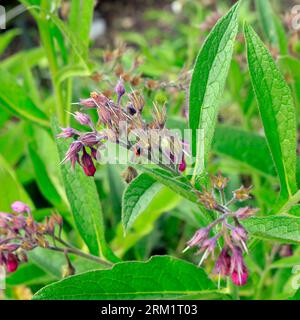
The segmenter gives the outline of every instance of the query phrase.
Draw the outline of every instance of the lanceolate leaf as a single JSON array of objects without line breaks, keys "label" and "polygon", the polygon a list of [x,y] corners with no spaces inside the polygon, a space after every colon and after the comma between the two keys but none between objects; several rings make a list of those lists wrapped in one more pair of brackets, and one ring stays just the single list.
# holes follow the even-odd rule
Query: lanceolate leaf
[{"label": "lanceolate leaf", "polygon": [[167,256],[152,257],[148,262],[127,262],[116,264],[112,269],[106,270],[91,271],[57,282],[42,289],[33,297],[40,300],[47,299],[71,299],[75,300],[86,299],[102,300],[115,299],[169,299],[191,295],[206,293],[210,294],[216,291],[216,287],[208,278],[204,271],[193,264]]},{"label": "lanceolate leaf", "polygon": [[252,28],[245,24],[245,35],[247,43],[248,59],[249,68],[253,87],[255,92],[266,136],[275,165],[280,179],[281,185],[282,197],[285,198],[295,193],[297,189],[296,178],[296,129],[295,110],[290,89],[275,64],[269,52]]},{"label": "lanceolate leaf", "polygon": [[197,129],[203,130],[204,142],[203,141],[204,151],[203,155],[203,150],[197,156],[197,160],[200,166],[203,162],[200,157],[203,157],[205,164],[210,148],[216,122],[218,110],[218,101],[223,92],[225,82],[229,69],[231,61],[234,43],[238,28],[237,15],[239,4],[236,4],[225,17],[220,20],[211,32],[204,44],[196,60],[191,82],[190,86],[189,109],[189,121],[190,127],[193,131],[193,137],[192,146],[193,156],[196,156],[197,150]]},{"label": "lanceolate leaf", "polygon": [[3,107],[8,110],[14,114],[23,118],[34,122],[42,126],[49,127],[49,122],[47,116],[36,106],[28,95],[26,91],[22,86],[17,83],[17,79],[7,72],[3,70],[0,70],[0,77],[6,80],[1,83],[0,90],[0,107]]},{"label": "lanceolate leaf", "polygon": [[266,36],[269,43],[274,46],[278,47],[279,41],[277,35],[275,22],[273,16],[273,11],[269,0],[255,0],[256,9],[258,12],[263,30],[263,31]]},{"label": "lanceolate leaf", "polygon": [[[86,177],[80,167],[76,166],[74,171],[71,169],[70,164],[61,165],[62,174],[67,195],[72,211],[77,228],[83,239],[87,245],[91,253],[95,255],[99,255],[108,259],[114,259],[114,257],[106,243],[105,238],[104,224],[103,219],[101,206],[97,192],[95,183],[93,179],[89,177]],[[59,139],[57,141],[58,150],[61,160],[64,158],[65,154],[68,149],[69,143]],[[58,129],[56,124],[54,124],[54,132],[57,133]]]},{"label": "lanceolate leaf", "polygon": [[263,218],[255,217],[251,218],[244,221],[241,223],[245,226],[249,233],[256,237],[267,240],[273,240],[282,242],[287,243],[293,243],[300,244],[300,218],[297,218],[285,216],[270,216],[268,217],[261,217]]},{"label": "lanceolate leaf", "polygon": [[130,227],[141,212],[142,213],[147,207],[153,198],[161,189],[162,185],[153,178],[146,174],[141,174],[129,184],[123,195],[122,208],[122,221],[125,233]]}]

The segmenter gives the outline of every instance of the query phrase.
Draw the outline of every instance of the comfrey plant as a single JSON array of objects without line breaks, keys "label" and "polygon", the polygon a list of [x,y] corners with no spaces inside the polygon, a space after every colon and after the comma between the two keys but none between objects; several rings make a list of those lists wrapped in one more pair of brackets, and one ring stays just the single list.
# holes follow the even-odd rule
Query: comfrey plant
[{"label": "comfrey plant", "polygon": [[107,262],[79,250],[63,240],[62,235],[63,219],[59,214],[54,213],[49,217],[47,217],[44,223],[36,222],[28,205],[20,201],[16,201],[11,206],[13,213],[0,212],[0,265],[6,267],[6,271],[9,273],[15,272],[17,270],[20,263],[28,261],[27,253],[39,247],[40,248],[61,252],[65,255],[67,264],[63,272],[63,276],[67,276],[75,273],[75,269],[72,264],[68,256],[69,253],[80,256],[105,265],[110,265]]},{"label": "comfrey plant", "polygon": [[[209,191],[197,192],[199,199],[206,209],[216,212],[219,217],[214,221],[204,228],[197,230],[193,237],[188,242],[184,252],[191,248],[198,248],[197,254],[202,254],[199,264],[199,267],[207,257],[211,254],[213,258],[219,243],[220,253],[215,264],[214,273],[218,275],[218,284],[220,288],[220,277],[231,276],[232,282],[239,286],[245,285],[248,278],[248,270],[244,262],[243,255],[244,252],[248,253],[247,244],[248,237],[247,232],[240,222],[240,220],[244,220],[254,215],[257,210],[249,207],[244,207],[234,211],[230,210],[230,206],[237,202],[241,202],[250,199],[250,192],[251,188],[246,188],[242,186],[237,190],[233,191],[233,197],[227,202],[224,190],[229,180],[220,174],[212,177],[213,190]],[[220,203],[217,199],[213,191],[219,192]],[[217,229],[217,233],[212,236],[210,235]],[[221,238],[223,238],[223,244],[221,245]]]},{"label": "comfrey plant", "polygon": [[125,106],[123,104],[124,96],[126,92],[122,78],[115,87],[115,92],[117,96],[116,101],[111,100],[110,98],[101,93],[92,92],[89,98],[80,100],[79,104],[81,105],[83,110],[92,109],[96,109],[98,116],[98,120],[95,125],[88,114],[77,111],[72,115],[79,124],[89,127],[90,132],[81,132],[72,128],[63,128],[61,133],[56,137],[61,138],[72,138],[76,139],[72,142],[63,162],[70,161],[73,168],[77,162],[83,169],[87,176],[94,176],[96,169],[94,162],[96,160],[101,160],[101,152],[105,147],[107,142],[111,142],[131,151],[136,161],[139,159],[144,158],[165,168],[170,168],[176,172],[183,172],[186,168],[185,154],[188,154],[188,147],[186,142],[182,141],[177,133],[172,132],[166,128],[166,111],[164,107],[159,107],[155,102],[153,105],[153,120],[149,123],[143,119],[142,114],[145,103],[143,96],[138,91],[133,91],[128,94]]}]

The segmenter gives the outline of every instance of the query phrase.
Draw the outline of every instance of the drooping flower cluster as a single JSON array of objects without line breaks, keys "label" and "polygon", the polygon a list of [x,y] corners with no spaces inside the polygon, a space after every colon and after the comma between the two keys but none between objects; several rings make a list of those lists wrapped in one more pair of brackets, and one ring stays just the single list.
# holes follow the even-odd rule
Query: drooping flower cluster
[{"label": "drooping flower cluster", "polygon": [[[62,128],[62,132],[56,137],[61,138],[74,138],[64,158],[63,163],[67,161],[71,162],[73,168],[77,162],[82,168],[87,176],[94,176],[96,169],[94,161],[99,160],[101,156],[101,152],[105,147],[107,142],[112,142],[132,151],[135,158],[139,158],[143,157],[158,164],[167,163],[169,167],[178,172],[182,172],[186,170],[185,154],[188,154],[186,143],[175,134],[166,128],[166,111],[164,107],[160,107],[154,103],[153,106],[153,118],[151,123],[147,122],[143,119],[142,114],[145,103],[143,96],[138,91],[133,91],[127,94],[127,98],[124,103],[126,92],[122,78],[120,79],[115,88],[116,102],[101,93],[92,92],[89,98],[80,100],[79,105],[83,106],[80,111],[76,111],[73,115],[76,121],[82,125],[89,127],[89,132],[81,132],[72,128]],[[89,115],[81,111],[90,109],[96,109],[98,116],[98,122],[94,124]],[[158,149],[158,154],[153,151]]]},{"label": "drooping flower cluster", "polygon": [[[246,284],[248,277],[248,270],[245,264],[243,256],[244,252],[248,253],[247,244],[248,235],[246,230],[239,221],[249,218],[258,210],[248,207],[244,207],[234,211],[229,210],[229,206],[236,202],[241,202],[250,198],[250,192],[251,188],[246,188],[243,186],[237,190],[233,191],[233,196],[231,200],[227,202],[225,196],[224,190],[227,184],[228,180],[219,173],[217,176],[212,177],[213,191],[202,190],[202,192],[197,192],[200,201],[206,209],[217,212],[218,216],[216,220],[206,227],[198,230],[191,239],[187,242],[187,246],[184,252],[191,248],[195,247],[198,249],[197,254],[202,254],[199,264],[199,267],[210,254],[214,258],[215,251],[217,251],[217,247],[221,245],[220,237],[223,237],[223,246],[216,261],[214,269],[214,273],[219,276],[219,286],[220,284],[220,278],[230,276],[234,285],[241,286]],[[218,190],[219,196],[217,197],[213,190]]]},{"label": "drooping flower cluster", "polygon": [[19,201],[15,201],[11,206],[13,213],[0,212],[0,265],[5,266],[7,272],[12,272],[16,271],[20,262],[27,262],[27,256],[26,252],[32,250],[37,247],[47,248],[50,245],[46,239],[46,236],[54,236],[56,226],[61,232],[62,224],[62,219],[58,214],[54,214],[44,223],[39,223],[34,220],[30,210],[29,206]]}]

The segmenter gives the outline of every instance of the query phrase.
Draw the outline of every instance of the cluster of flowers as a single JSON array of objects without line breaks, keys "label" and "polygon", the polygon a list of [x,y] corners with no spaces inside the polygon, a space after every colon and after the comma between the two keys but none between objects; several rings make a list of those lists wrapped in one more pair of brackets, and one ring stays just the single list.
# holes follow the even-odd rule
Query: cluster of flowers
[{"label": "cluster of flowers", "polygon": [[[94,161],[99,160],[101,156],[100,151],[105,147],[105,142],[112,142],[132,151],[136,158],[145,157],[151,161],[160,159],[158,162],[162,164],[161,157],[165,158],[172,168],[178,172],[183,172],[186,168],[186,164],[184,156],[186,148],[186,143],[165,127],[166,121],[166,113],[165,108],[154,104],[152,122],[148,123],[143,119],[142,114],[145,103],[143,96],[138,91],[133,91],[127,94],[127,99],[124,106],[122,105],[126,91],[122,79],[120,79],[115,88],[116,98],[116,102],[101,93],[92,92],[89,98],[80,100],[81,110],[93,109],[97,109],[98,119],[97,124],[93,123],[90,116],[86,113],[76,111],[73,115],[76,121],[81,124],[90,128],[90,132],[82,132],[70,127],[66,128],[62,128],[62,132],[56,138],[73,138],[74,140],[71,144],[62,163],[70,161],[73,168],[77,162],[83,169],[87,176],[94,176],[96,169]],[[153,160],[153,150],[159,150],[159,157]]]},{"label": "cluster of flowers", "polygon": [[[219,287],[221,275],[222,277],[230,276],[235,285],[241,286],[246,284],[248,277],[248,271],[243,258],[243,253],[248,251],[246,243],[248,238],[247,232],[239,221],[246,219],[254,214],[258,210],[248,207],[241,208],[236,211],[230,211],[229,206],[237,201],[244,201],[250,198],[250,192],[251,188],[246,188],[242,186],[237,190],[233,191],[233,196],[231,200],[226,202],[224,190],[229,180],[219,174],[211,178],[214,190],[211,191],[204,190],[202,193],[198,192],[199,197],[199,201],[203,204],[206,209],[217,212],[218,216],[216,220],[204,228],[199,229],[188,242],[185,251],[194,247],[198,248],[197,254],[203,254],[199,264],[199,267],[207,257],[211,254],[213,258],[216,247],[221,245],[220,237],[223,237],[223,247],[216,261],[214,269],[214,273],[219,276]],[[220,204],[213,191],[218,190],[220,197]],[[211,235],[218,225],[217,233],[211,237]]]},{"label": "cluster of flowers", "polygon": [[20,262],[27,262],[27,256],[26,252],[38,247],[48,248],[49,244],[46,239],[46,235],[54,237],[56,227],[58,227],[60,234],[63,222],[61,216],[57,214],[53,214],[50,218],[47,218],[44,224],[34,221],[29,206],[19,201],[15,201],[11,206],[13,213],[0,212],[0,266],[5,266],[7,272],[12,272],[16,271]]}]

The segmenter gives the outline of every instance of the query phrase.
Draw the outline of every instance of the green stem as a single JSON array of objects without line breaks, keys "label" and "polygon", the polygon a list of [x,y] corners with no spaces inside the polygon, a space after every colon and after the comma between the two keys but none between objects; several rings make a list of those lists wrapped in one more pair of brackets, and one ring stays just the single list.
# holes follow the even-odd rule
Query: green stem
[{"label": "green stem", "polygon": [[109,267],[113,266],[113,264],[109,262],[95,256],[83,252],[78,249],[71,247],[73,248],[62,248],[51,246],[50,246],[45,249],[48,249],[54,251],[70,254],[73,254],[84,258],[95,262],[105,266]]}]

